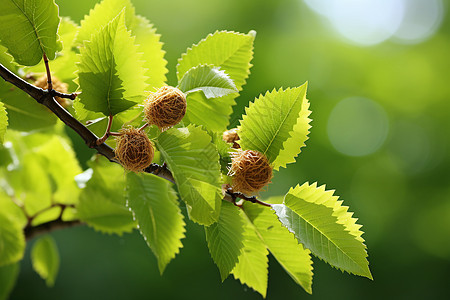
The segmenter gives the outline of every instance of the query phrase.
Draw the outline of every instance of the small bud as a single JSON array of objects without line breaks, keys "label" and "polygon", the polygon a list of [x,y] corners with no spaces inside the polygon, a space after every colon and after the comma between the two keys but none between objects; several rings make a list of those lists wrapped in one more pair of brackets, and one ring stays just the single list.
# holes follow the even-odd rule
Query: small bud
[{"label": "small bud", "polygon": [[237,149],[241,148],[240,147],[240,146],[236,141],[240,140],[237,132],[237,128],[235,128],[224,132],[222,137],[225,142],[234,144],[233,145],[232,148]]},{"label": "small bud", "polygon": [[130,126],[131,127],[123,128],[120,131],[121,135],[116,137],[116,149],[114,150],[116,158],[125,169],[135,172],[141,172],[149,166],[150,166],[154,156],[154,148],[152,143],[145,132]]},{"label": "small bud", "polygon": [[186,112],[186,95],[177,88],[169,86],[163,86],[147,98],[144,103],[144,108],[145,120],[151,125],[153,124],[162,130],[164,130],[177,124],[182,120]]},{"label": "small bud", "polygon": [[255,194],[268,184],[271,182],[272,174],[272,169],[266,156],[258,151],[250,150],[238,151],[232,159],[232,165],[230,171],[230,175],[233,175],[232,184],[233,190],[249,195]]}]

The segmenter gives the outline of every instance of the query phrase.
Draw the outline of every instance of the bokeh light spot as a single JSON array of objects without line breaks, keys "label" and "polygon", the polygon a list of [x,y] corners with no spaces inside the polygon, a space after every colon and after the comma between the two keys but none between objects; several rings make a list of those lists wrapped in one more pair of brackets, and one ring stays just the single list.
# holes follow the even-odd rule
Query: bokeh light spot
[{"label": "bokeh light spot", "polygon": [[402,23],[394,35],[399,41],[409,43],[416,43],[424,40],[435,33],[442,21],[443,17],[443,5],[442,0],[407,0],[405,3],[405,8]]},{"label": "bokeh light spot", "polygon": [[362,45],[372,45],[377,44],[391,37],[397,30],[401,24],[404,10],[404,1],[400,0],[326,0],[305,0],[308,6],[328,18],[332,25],[339,33],[350,41]]},{"label": "bokeh light spot", "polygon": [[330,115],[327,128],[328,136],[332,144],[337,151],[350,156],[363,156],[371,154],[378,150],[385,141],[388,131],[388,119],[384,110],[380,105],[371,100],[365,98],[353,97],[341,101],[335,106]]},{"label": "bokeh light spot", "polygon": [[313,10],[326,18],[338,33],[339,33],[349,41],[361,45],[368,46],[380,43],[392,37],[401,42],[412,43],[420,42],[433,34],[439,26],[443,17],[443,5],[442,0],[304,0],[307,5]]}]

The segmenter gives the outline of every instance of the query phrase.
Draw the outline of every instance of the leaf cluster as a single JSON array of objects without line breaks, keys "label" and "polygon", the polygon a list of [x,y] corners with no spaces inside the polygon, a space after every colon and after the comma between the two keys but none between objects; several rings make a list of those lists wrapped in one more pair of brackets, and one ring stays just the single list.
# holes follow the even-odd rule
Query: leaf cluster
[{"label": "leaf cluster", "polygon": [[[232,181],[227,166],[235,149],[220,138],[227,129],[234,104],[250,73],[255,31],[246,34],[228,31],[216,31],[191,47],[177,60],[177,87],[187,95],[187,112],[181,123],[162,132],[154,125],[144,129],[156,147],[155,160],[162,162],[172,172],[174,183],[152,174],[125,172],[122,167],[95,155],[84,172],[62,126],[51,112],[18,89],[0,81],[0,172],[2,177],[0,195],[0,287],[0,299],[6,297],[17,276],[19,262],[25,253],[26,232],[42,224],[82,222],[103,233],[120,234],[138,230],[157,259],[161,274],[182,248],[187,218],[203,227],[212,259],[218,268],[223,282],[230,274],[265,297],[268,283],[268,253],[272,255],[291,277],[308,293],[312,292],[312,254],[343,271],[371,278],[362,232],[346,206],[325,187],[307,183],[291,188],[281,201],[267,200],[267,206],[245,201],[237,202],[234,194],[227,193],[227,185]],[[159,34],[147,19],[138,15],[129,0],[104,0],[93,8],[79,25],[66,18],[59,18],[57,5],[51,0],[14,1],[4,0],[0,6],[0,22],[7,25],[0,28],[0,46],[8,52],[0,51],[0,64],[28,79],[45,73],[46,67],[42,57],[49,57],[52,73],[80,93],[68,111],[100,137],[110,119],[113,132],[125,125],[142,126],[144,122],[141,105],[149,93],[167,84],[167,69]],[[295,162],[308,137],[311,119],[306,83],[297,87],[273,90],[257,97],[246,109],[237,128],[241,150],[255,150],[265,155],[275,171]],[[47,234],[34,242],[31,257],[34,269],[50,286],[54,284],[59,266],[59,256],[55,241]]]}]

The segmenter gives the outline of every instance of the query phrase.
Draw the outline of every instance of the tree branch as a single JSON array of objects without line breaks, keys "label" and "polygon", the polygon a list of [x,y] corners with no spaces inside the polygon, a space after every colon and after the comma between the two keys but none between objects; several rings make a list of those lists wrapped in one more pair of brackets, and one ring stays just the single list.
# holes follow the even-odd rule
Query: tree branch
[{"label": "tree branch", "polygon": [[242,207],[243,203],[238,203],[236,200],[237,198],[254,203],[268,207],[271,207],[272,205],[268,203],[261,201],[256,198],[256,196],[246,196],[245,194],[238,192],[234,192],[232,188],[232,187],[227,184],[226,184],[222,186],[222,188],[224,192],[224,200],[228,201],[234,204],[235,206]]},{"label": "tree branch", "polygon": [[70,221],[64,221],[60,218],[57,219],[46,223],[41,224],[37,226],[28,226],[24,228],[25,237],[27,241],[38,235],[50,232],[54,230],[61,229],[83,224],[82,222],[78,220]]},{"label": "tree branch", "polygon": [[[114,149],[104,143],[97,145],[97,141],[99,138],[85,126],[76,119],[53,98],[53,95],[56,95],[54,90],[46,91],[39,88],[27,82],[13,73],[1,64],[0,65],[0,76],[6,81],[12,84],[25,92],[33,98],[39,103],[47,107],[63,122],[72,129],[84,140],[88,147],[96,149],[98,153],[104,156],[112,162],[118,163],[115,159]],[[153,164],[144,171],[150,173],[151,173],[174,183],[174,179],[172,173],[167,169],[166,165],[160,166],[156,164]]]}]

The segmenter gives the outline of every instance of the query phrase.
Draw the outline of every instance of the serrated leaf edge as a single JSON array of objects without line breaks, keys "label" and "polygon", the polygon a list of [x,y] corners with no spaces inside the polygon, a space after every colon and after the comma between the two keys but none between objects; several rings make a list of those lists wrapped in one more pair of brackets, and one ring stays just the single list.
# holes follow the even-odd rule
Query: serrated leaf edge
[{"label": "serrated leaf edge", "polygon": [[[298,188],[302,188],[306,187],[315,189],[324,192],[321,196],[313,198],[309,200],[303,199],[306,201],[324,206],[333,209],[333,216],[337,218],[337,224],[343,225],[345,229],[344,230],[351,234],[351,235],[364,246],[365,258],[367,262],[367,269],[368,273],[366,275],[358,274],[354,274],[366,277],[372,280],[374,279],[370,271],[368,258],[367,247],[364,243],[365,240],[362,237],[363,232],[359,230],[363,225],[356,224],[357,218],[353,218],[353,212],[348,212],[349,206],[342,206],[343,200],[338,200],[340,196],[334,196],[335,190],[326,190],[325,184],[317,187],[317,181],[310,185],[308,181],[301,185],[297,184],[295,187],[291,187],[286,195]],[[353,274],[355,273],[342,269],[331,264],[325,260],[319,257],[323,261],[327,262],[331,267]],[[296,239],[295,234],[280,221],[281,224],[288,229],[288,231],[292,233]],[[359,266],[350,256],[349,258],[356,263],[355,264]],[[310,225],[315,228],[311,223]],[[335,245],[338,249],[337,245]]]},{"label": "serrated leaf edge", "polygon": [[[216,34],[225,33],[233,34],[243,36],[249,36],[255,39],[256,34],[255,34],[253,30],[252,30],[247,34],[234,31],[221,30],[217,30],[213,33],[208,34],[205,38],[201,39],[198,43],[194,44],[186,49],[186,52],[183,53],[179,59],[178,57],[177,63],[176,70],[177,68],[176,76],[181,79],[180,76],[178,69],[178,66],[185,56],[192,50],[197,47],[200,43],[204,42],[209,38]],[[251,73],[250,70],[253,66],[253,65],[250,61],[249,63],[249,67],[246,73],[245,80],[244,84],[242,86],[246,84],[246,81]],[[251,52],[251,56],[253,59],[254,53],[254,47],[252,47]],[[243,87],[240,87],[236,86],[239,91],[241,91]]]}]

